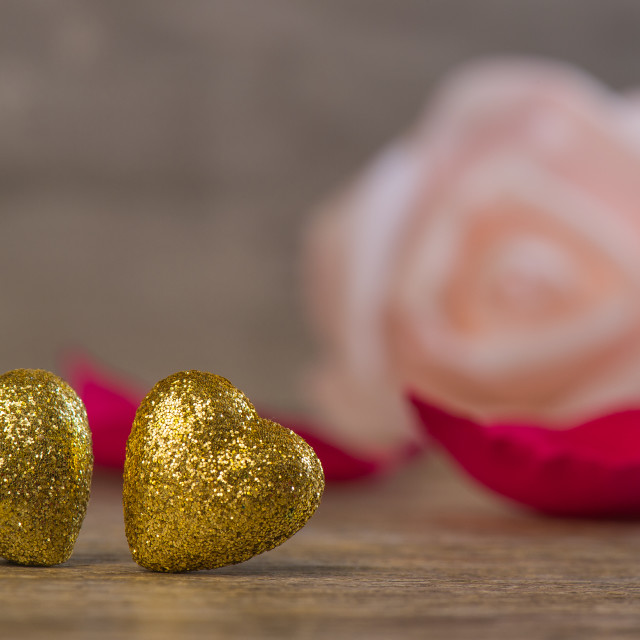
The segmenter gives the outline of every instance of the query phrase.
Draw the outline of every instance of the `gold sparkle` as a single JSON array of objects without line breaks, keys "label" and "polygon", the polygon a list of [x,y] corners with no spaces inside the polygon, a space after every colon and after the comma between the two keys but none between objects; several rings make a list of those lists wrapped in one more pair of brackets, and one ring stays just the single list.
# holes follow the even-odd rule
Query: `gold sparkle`
[{"label": "gold sparkle", "polygon": [[91,438],[84,405],[68,384],[54,374],[41,370],[19,369],[0,375],[0,557],[20,564],[48,566],[64,562],[71,554],[86,512],[89,496],[93,464]]},{"label": "gold sparkle", "polygon": [[133,559],[148,570],[175,572],[214,568],[243,561],[279,545],[304,526],[318,506],[324,487],[324,473],[315,452],[303,439],[284,427],[259,417],[248,398],[225,378],[205,372],[187,371],[174,374],[157,383],[138,408],[127,446],[124,479],[124,509],[126,533]]}]

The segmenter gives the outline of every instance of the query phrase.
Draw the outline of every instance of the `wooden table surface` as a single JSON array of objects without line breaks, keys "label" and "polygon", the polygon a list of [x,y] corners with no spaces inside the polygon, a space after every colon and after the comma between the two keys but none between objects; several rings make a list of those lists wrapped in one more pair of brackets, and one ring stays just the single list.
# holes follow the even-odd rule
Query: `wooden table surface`
[{"label": "wooden table surface", "polygon": [[281,547],[241,565],[189,574],[155,574],[139,568],[130,558],[124,536],[118,477],[96,477],[89,513],[72,559],[58,568],[29,568],[0,563],[0,637],[4,640],[18,638],[117,639],[266,638],[528,638],[637,638],[640,634],[640,524],[628,522],[595,522],[544,518],[521,511],[475,487],[434,454],[388,479],[329,489],[319,509],[306,528]]}]

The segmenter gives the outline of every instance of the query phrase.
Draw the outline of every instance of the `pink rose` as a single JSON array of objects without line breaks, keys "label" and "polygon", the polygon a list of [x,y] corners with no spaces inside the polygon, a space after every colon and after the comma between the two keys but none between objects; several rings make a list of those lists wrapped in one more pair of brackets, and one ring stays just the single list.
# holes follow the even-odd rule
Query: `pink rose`
[{"label": "pink rose", "polygon": [[555,427],[571,426],[590,417],[640,404],[640,113],[635,102],[616,95],[572,67],[548,62],[504,60],[472,65],[445,83],[416,127],[378,158],[348,190],[326,206],[309,233],[307,247],[307,287],[312,318],[325,347],[324,357],[314,373],[312,389],[324,418],[347,447],[368,452],[394,449],[421,439],[405,397],[407,390],[435,405],[483,423],[511,421]]}]

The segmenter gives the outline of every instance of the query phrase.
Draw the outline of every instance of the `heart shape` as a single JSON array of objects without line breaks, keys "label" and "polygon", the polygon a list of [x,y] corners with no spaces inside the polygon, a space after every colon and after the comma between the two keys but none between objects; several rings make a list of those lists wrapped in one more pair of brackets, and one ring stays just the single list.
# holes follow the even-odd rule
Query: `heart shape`
[{"label": "heart shape", "polygon": [[246,396],[223,377],[199,371],[177,372],[157,383],[139,406],[127,444],[123,494],[126,534],[134,561],[149,570],[175,572],[214,568],[241,562],[279,545],[300,529],[317,509],[324,487],[324,477],[321,464],[312,448],[301,438],[288,429],[260,417]]},{"label": "heart shape", "polygon": [[64,562],[71,554],[86,512],[92,475],[93,459],[90,434],[85,408],[73,389],[57,376],[44,370],[18,369],[0,375],[0,535],[0,556],[18,564],[49,566]]}]

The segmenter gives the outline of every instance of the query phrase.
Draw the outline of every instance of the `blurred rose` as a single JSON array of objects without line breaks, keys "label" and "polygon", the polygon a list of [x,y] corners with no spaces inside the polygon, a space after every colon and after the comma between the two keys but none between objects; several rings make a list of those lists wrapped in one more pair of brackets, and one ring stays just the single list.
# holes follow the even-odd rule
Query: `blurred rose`
[{"label": "blurred rose", "polygon": [[567,426],[594,415],[640,403],[640,113],[636,104],[612,93],[575,69],[558,64],[530,61],[494,61],[468,67],[445,84],[416,128],[377,159],[364,174],[317,217],[308,237],[306,257],[311,314],[326,350],[313,376],[313,391],[324,418],[344,444],[356,450],[388,450],[418,439],[404,395],[409,389],[431,403],[483,422],[519,421],[550,426]]}]

